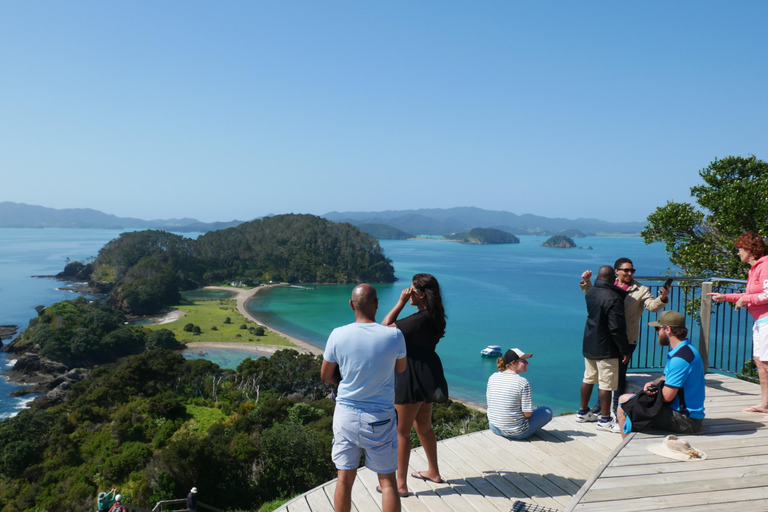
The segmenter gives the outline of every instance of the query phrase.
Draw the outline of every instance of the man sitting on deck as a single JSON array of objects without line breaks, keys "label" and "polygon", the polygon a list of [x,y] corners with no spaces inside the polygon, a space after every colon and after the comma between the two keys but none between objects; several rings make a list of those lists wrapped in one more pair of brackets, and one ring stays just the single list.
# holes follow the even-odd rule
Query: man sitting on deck
[{"label": "man sitting on deck", "polygon": [[[621,396],[618,417],[624,438],[630,431],[650,427],[678,433],[695,433],[700,430],[704,416],[705,387],[703,362],[698,352],[687,339],[688,330],[683,315],[675,311],[663,311],[657,320],[648,324],[656,329],[659,346],[670,346],[663,376],[644,385],[644,393],[635,395],[627,394]],[[658,398],[662,398],[662,403],[658,403]],[[656,397],[655,401],[650,397]]]},{"label": "man sitting on deck", "polygon": [[338,479],[334,497],[335,512],[349,512],[351,508],[351,493],[361,456],[365,451],[365,465],[378,474],[383,512],[399,512],[401,508],[395,475],[398,463],[397,417],[394,405],[394,372],[402,373],[406,367],[406,349],[403,334],[396,328],[383,326],[375,322],[378,301],[376,290],[368,284],[360,284],[353,290],[350,305],[355,314],[356,322],[335,329],[331,334],[325,348],[320,377],[325,381],[339,386],[334,414],[332,459],[338,470]]}]

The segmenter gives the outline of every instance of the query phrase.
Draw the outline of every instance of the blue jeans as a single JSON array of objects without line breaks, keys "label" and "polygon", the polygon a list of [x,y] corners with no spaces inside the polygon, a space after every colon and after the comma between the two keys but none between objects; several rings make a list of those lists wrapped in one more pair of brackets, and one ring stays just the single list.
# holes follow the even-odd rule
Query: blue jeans
[{"label": "blue jeans", "polygon": [[553,418],[553,413],[550,408],[542,406],[533,411],[532,415],[528,418],[529,424],[529,428],[522,433],[515,435],[508,435],[489,423],[489,429],[495,434],[511,440],[522,440],[531,436],[540,430],[544,426],[550,422]]}]

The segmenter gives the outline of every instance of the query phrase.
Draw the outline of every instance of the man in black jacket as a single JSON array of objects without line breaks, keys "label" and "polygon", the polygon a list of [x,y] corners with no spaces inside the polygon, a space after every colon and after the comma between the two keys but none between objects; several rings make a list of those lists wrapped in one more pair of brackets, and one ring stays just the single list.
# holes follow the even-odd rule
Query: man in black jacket
[{"label": "man in black jacket", "polygon": [[[594,286],[585,295],[588,314],[583,339],[583,354],[585,358],[585,374],[581,388],[581,400],[580,409],[576,416],[576,422],[597,422],[597,429],[619,433],[620,429],[611,416],[610,409],[612,392],[618,388],[619,359],[627,363],[631,352],[627,336],[624,308],[624,299],[627,292],[613,284],[615,277],[614,269],[610,266],[604,266],[599,269]],[[595,382],[598,383],[598,396],[601,408],[601,417],[599,418],[589,410],[589,402]]]}]

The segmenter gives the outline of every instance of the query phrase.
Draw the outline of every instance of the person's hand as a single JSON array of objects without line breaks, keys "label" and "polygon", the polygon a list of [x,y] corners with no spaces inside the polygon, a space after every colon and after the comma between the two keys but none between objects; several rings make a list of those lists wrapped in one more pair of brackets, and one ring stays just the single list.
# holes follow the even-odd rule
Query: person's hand
[{"label": "person's hand", "polygon": [[735,304],[735,308],[738,309],[745,307],[744,308],[748,307],[744,305],[743,300],[743,296],[739,298]]},{"label": "person's hand", "polygon": [[629,355],[623,355],[622,360],[622,364],[626,364],[625,365],[629,363],[630,357]]},{"label": "person's hand", "polygon": [[658,387],[658,386],[655,382],[651,381],[652,382],[647,382],[644,386],[644,392],[649,395],[653,395],[659,392]]},{"label": "person's hand", "polygon": [[402,290],[399,301],[405,303],[407,303],[410,299],[413,289],[412,287],[409,287],[403,290]]},{"label": "person's hand", "polygon": [[668,296],[670,292],[670,289],[665,286],[663,286],[659,288],[659,294],[658,296],[665,304],[668,300]]},{"label": "person's hand", "polygon": [[725,300],[725,294],[719,293],[708,293],[707,295],[711,297],[713,301],[717,302],[721,302]]},{"label": "person's hand", "polygon": [[582,277],[582,281],[585,282],[585,283],[590,281],[592,276],[592,272],[591,270],[587,270],[583,272],[581,276]]}]

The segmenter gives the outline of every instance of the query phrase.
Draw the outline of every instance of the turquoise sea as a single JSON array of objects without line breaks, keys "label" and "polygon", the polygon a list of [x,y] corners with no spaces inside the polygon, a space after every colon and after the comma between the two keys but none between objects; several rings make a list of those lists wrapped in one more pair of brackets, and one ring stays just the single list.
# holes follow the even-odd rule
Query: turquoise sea
[{"label": "turquoise sea", "polygon": [[[531,381],[535,403],[549,406],[558,412],[574,410],[578,399],[578,388],[583,368],[580,346],[585,314],[584,298],[577,284],[583,270],[610,264],[619,256],[631,256],[640,275],[660,275],[669,267],[667,256],[660,244],[646,246],[639,238],[588,238],[575,241],[585,248],[565,250],[540,247],[544,237],[522,237],[520,245],[480,246],[433,240],[381,241],[384,251],[393,261],[399,282],[378,287],[380,302],[379,320],[389,310],[414,273],[429,272],[438,278],[443,289],[448,317],[447,334],[438,347],[453,397],[484,404],[485,384],[496,363],[479,357],[479,350],[490,344],[500,344],[503,348],[518,347],[534,354],[527,377]],[[62,269],[67,259],[80,260],[95,256],[103,245],[120,234],[118,230],[47,229],[0,229],[0,324],[16,324],[24,328],[35,314],[34,307],[74,297],[73,293],[59,290],[60,282],[30,277],[36,275],[53,275]],[[254,315],[275,328],[323,347],[333,327],[354,321],[347,302],[352,286],[277,287],[261,293],[247,305]],[[16,386],[0,378],[0,419],[16,412],[24,401],[7,396]],[[225,367],[235,367],[248,354],[238,351],[218,351],[205,349],[205,357]],[[1,354],[0,366],[11,364],[5,354]],[[199,357],[199,353],[188,353],[187,357]]]},{"label": "turquoise sea", "polygon": [[[433,240],[380,241],[385,253],[393,261],[399,281],[394,284],[378,285],[379,308],[377,319],[381,320],[398,299],[401,290],[409,285],[412,275],[421,272],[431,273],[437,277],[442,287],[448,319],[446,335],[438,346],[452,397],[485,404],[485,389],[488,376],[495,371],[495,361],[480,357],[480,350],[491,344],[501,345],[504,350],[515,347],[534,354],[526,377],[530,380],[536,405],[549,405],[556,413],[574,410],[578,404],[578,392],[583,372],[581,344],[586,312],[583,294],[577,284],[583,271],[614,263],[619,256],[631,257],[639,275],[656,276],[665,273],[670,264],[662,244],[645,245],[641,238],[609,238],[595,237],[575,240],[583,249],[558,249],[541,247],[545,237],[521,237],[521,244],[480,246]],[[274,288],[260,294],[247,305],[254,316],[282,331],[323,347],[333,327],[354,321],[348,302],[353,286],[291,287]],[[402,315],[416,311],[411,306],[407,306]]]}]

